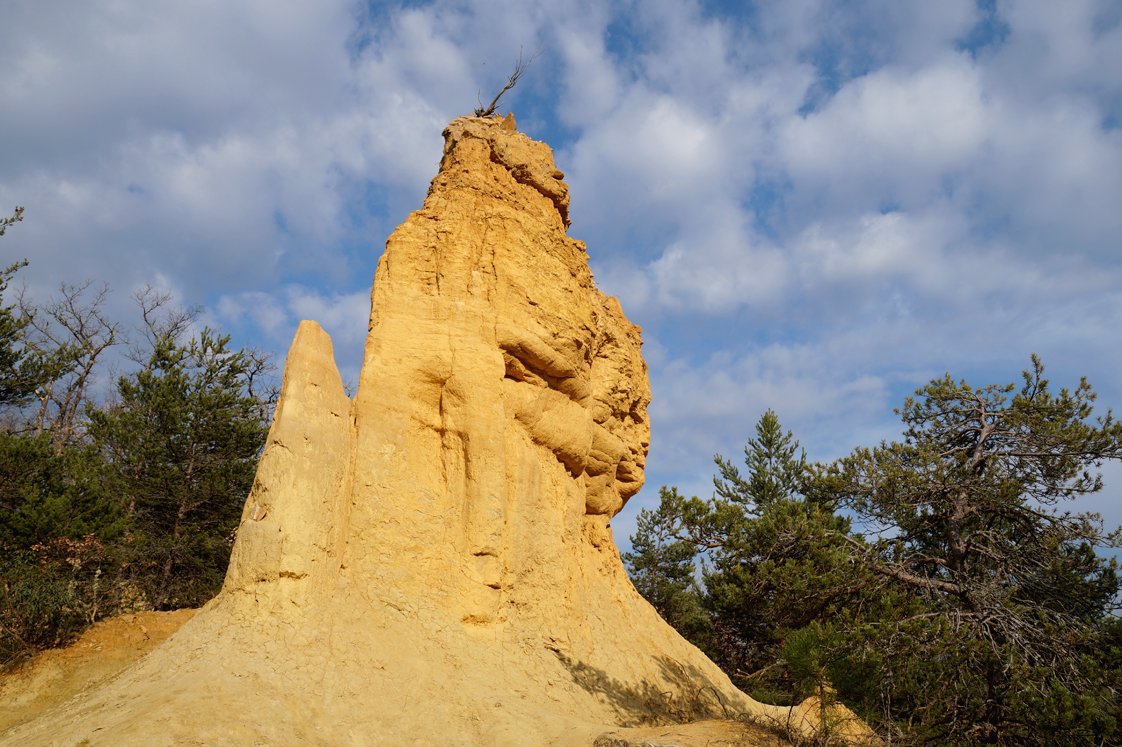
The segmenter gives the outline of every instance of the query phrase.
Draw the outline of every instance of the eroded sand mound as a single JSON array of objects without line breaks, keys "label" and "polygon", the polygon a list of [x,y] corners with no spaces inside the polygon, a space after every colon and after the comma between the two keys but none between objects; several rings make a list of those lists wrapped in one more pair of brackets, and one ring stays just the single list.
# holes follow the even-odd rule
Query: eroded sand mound
[{"label": "eroded sand mound", "polygon": [[[85,689],[96,686],[157,647],[195,614],[196,610],[185,609],[172,612],[144,612],[121,615],[98,623],[72,644],[63,648],[45,651],[18,669],[0,675],[0,732],[30,720],[67,701]],[[593,747],[650,747],[654,745],[674,745],[678,747],[786,747],[791,743],[778,735],[776,730],[759,724],[725,720],[721,721],[702,721],[658,727],[612,728],[599,735],[593,743]]]},{"label": "eroded sand mound", "polygon": [[68,647],[45,651],[18,668],[0,675],[0,734],[15,725],[26,722],[67,701],[83,690],[96,685],[142,657],[162,643],[196,613],[195,609],[186,609],[170,612],[141,612],[119,616],[99,622]]},{"label": "eroded sand mound", "polygon": [[583,244],[566,236],[568,192],[548,147],[519,134],[508,119],[459,118],[447,128],[443,161],[425,202],[389,239],[375,277],[364,366],[354,402],[345,395],[327,335],[313,322],[302,323],[287,359],[283,389],[254,489],[248,498],[224,590],[164,645],[108,682],[1,739],[3,745],[276,745],[589,745],[608,729],[743,712],[785,714],[744,697],[715,665],[673,631],[633,589],[622,566],[608,523],[642,484],[647,445],[649,389],[638,328],[628,322],[616,301],[595,289]]}]

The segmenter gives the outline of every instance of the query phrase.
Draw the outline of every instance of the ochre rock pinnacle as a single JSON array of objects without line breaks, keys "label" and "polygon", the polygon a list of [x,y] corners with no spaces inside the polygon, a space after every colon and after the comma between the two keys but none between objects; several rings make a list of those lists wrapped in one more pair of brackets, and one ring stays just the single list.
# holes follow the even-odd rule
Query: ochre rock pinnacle
[{"label": "ochre rock pinnacle", "polygon": [[287,359],[281,396],[253,490],[247,499],[224,589],[168,642],[109,682],[1,739],[3,745],[159,746],[164,745],[473,745],[484,746],[587,745],[608,728],[735,712],[787,713],[749,700],[705,657],[664,623],[628,582],[608,522],[641,487],[649,434],[646,410],[650,395],[639,330],[593,283],[583,243],[567,237],[569,194],[547,146],[518,133],[510,118],[461,118],[448,125],[443,160],[425,201],[389,238],[376,272],[361,381],[353,403],[344,393],[328,336],[313,322],[302,322]]}]

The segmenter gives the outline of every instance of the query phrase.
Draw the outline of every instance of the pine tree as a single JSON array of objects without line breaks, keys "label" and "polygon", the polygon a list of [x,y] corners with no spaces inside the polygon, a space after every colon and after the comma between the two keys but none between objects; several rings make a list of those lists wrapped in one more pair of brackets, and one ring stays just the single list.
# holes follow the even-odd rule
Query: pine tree
[{"label": "pine tree", "polygon": [[757,438],[749,440],[744,450],[749,477],[745,480],[734,465],[719,454],[714,457],[721,477],[714,477],[716,494],[722,498],[750,508],[751,512],[758,514],[764,507],[800,492],[801,481],[806,471],[806,456],[790,431],[784,434],[775,413],[769,408],[756,425]]},{"label": "pine tree", "polygon": [[1099,491],[1103,481],[1091,471],[1106,460],[1122,458],[1122,426],[1110,414],[1091,420],[1094,392],[1084,379],[1074,391],[1052,392],[1035,355],[1018,394],[1015,384],[974,387],[946,376],[923,387],[898,410],[907,428],[904,441],[858,450],[817,474],[807,490],[840,502],[864,526],[878,531],[881,539],[869,544],[835,533],[848,547],[853,563],[880,577],[894,594],[906,594],[923,606],[916,613],[868,619],[853,628],[848,649],[879,660],[883,678],[893,683],[891,699],[923,739],[950,744],[1052,744],[1059,729],[1067,744],[1097,744],[1116,735],[1118,670],[1111,671],[1112,621],[1120,585],[1115,560],[1096,555],[1095,548],[1118,547],[1122,531],[1105,532],[1098,515],[1057,510],[1057,504]]},{"label": "pine tree", "polygon": [[636,534],[632,538],[632,551],[624,554],[623,558],[635,587],[666,621],[695,644],[704,647],[708,628],[708,619],[701,607],[701,590],[698,585],[696,559],[698,551],[693,543],[674,537],[674,528],[680,524],[680,510],[683,500],[676,489],[663,486],[660,490],[660,506],[654,511],[643,509],[638,516]]},{"label": "pine tree", "polygon": [[150,592],[156,608],[198,605],[208,600],[220,587],[228,562],[233,533],[255,473],[257,459],[268,429],[260,416],[260,402],[249,389],[254,360],[246,351],[230,352],[228,339],[205,330],[185,346],[166,336],[158,340],[145,368],[130,376],[121,377],[117,385],[118,404],[90,412],[90,435],[107,458],[107,481],[121,501],[134,535],[137,581]]},{"label": "pine tree", "polygon": [[[21,343],[21,332],[28,322],[13,313],[14,306],[0,306],[0,406],[9,406],[25,400],[31,394],[31,388],[19,373],[19,366],[24,357]],[[2,298],[13,275],[28,263],[26,259],[10,265],[0,272],[0,298]],[[9,227],[23,218],[23,207],[17,207],[12,217],[0,219],[0,236],[4,235]]]},{"label": "pine tree", "polygon": [[707,533],[696,530],[717,525],[722,539],[710,551],[704,575],[704,602],[719,640],[717,660],[743,685],[765,700],[794,703],[823,684],[821,670],[804,666],[816,676],[789,672],[786,643],[802,629],[830,620],[855,597],[871,590],[872,577],[853,571],[845,544],[833,534],[849,536],[849,520],[834,514],[829,503],[808,502],[802,495],[809,472],[805,454],[789,430],[785,434],[774,411],[767,410],[756,425],[756,435],[744,448],[747,477],[742,477],[737,468],[718,454],[714,459],[720,474],[714,478],[716,494],[706,515],[692,514],[693,536],[700,539]]},{"label": "pine tree", "polygon": [[[769,409],[756,424],[756,437],[745,447],[746,476],[719,454],[714,458],[720,473],[714,480],[717,494],[709,500],[682,497],[676,489],[662,488],[658,510],[640,512],[638,533],[631,538],[635,552],[626,556],[636,586],[669,622],[702,648],[738,682],[763,699],[788,703],[822,682],[804,686],[787,675],[783,658],[785,642],[792,632],[832,616],[854,596],[865,592],[874,583],[870,574],[854,573],[846,544],[831,533],[848,534],[849,522],[824,506],[804,500],[800,494],[807,471],[806,456],[790,431],[784,433],[774,412]],[[702,585],[695,581],[700,570]]]}]

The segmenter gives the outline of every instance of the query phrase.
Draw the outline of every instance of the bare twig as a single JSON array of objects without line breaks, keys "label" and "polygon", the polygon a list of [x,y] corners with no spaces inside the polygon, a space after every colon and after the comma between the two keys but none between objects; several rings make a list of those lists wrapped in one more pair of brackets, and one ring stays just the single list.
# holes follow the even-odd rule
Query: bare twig
[{"label": "bare twig", "polygon": [[700,697],[702,692],[706,690],[712,691],[716,698],[718,703],[721,707],[726,719],[730,719],[732,718],[721,697],[719,692],[712,686],[707,685],[698,689],[695,695],[695,702],[700,703]]},{"label": "bare twig", "polygon": [[98,358],[110,347],[121,343],[124,333],[120,324],[109,319],[104,310],[109,292],[108,285],[96,286],[89,280],[76,285],[60,284],[60,297],[39,305],[32,302],[25,287],[18,292],[16,307],[27,324],[23,340],[27,353],[37,361],[36,371],[42,379],[34,390],[38,403],[27,427],[36,435],[49,430],[56,453],[61,453],[65,447],[81,439],[82,413],[87,402],[89,390],[95,383]]},{"label": "bare twig", "polygon": [[502,95],[507,91],[514,87],[527,68],[541,52],[540,45],[530,59],[524,63],[522,61],[522,49],[520,46],[520,52],[514,73],[510,77],[508,81],[495,97],[488,107],[484,109],[481,105],[473,111],[476,117],[489,117],[495,115],[495,110]]},{"label": "bare twig", "polygon": [[144,325],[141,330],[145,342],[130,345],[126,357],[142,366],[147,366],[151,356],[162,340],[178,344],[190,330],[204,310],[202,306],[196,305],[185,308],[181,306],[173,306],[173,296],[171,292],[158,290],[148,284],[134,292],[131,298],[140,307]]}]

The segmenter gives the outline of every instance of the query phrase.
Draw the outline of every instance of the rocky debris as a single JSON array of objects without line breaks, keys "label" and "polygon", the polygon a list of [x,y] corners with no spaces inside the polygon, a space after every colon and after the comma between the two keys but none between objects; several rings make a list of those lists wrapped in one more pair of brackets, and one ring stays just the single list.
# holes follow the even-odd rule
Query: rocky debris
[{"label": "rocky debris", "polygon": [[[594,284],[584,244],[568,237],[568,190],[547,146],[516,132],[513,117],[456,119],[446,128],[444,155],[423,206],[392,233],[377,267],[360,385],[353,401],[345,395],[328,336],[313,322],[302,322],[289,352],[275,418],[242,519],[223,591],[163,646],[99,687],[0,738],[1,745],[206,745],[239,747],[260,744],[517,746],[590,744],[609,727],[637,727],[733,713],[790,714],[747,698],[704,655],[674,632],[632,588],[613,540],[609,521],[641,487],[649,438],[646,410],[650,395],[639,330]],[[721,697],[696,698],[705,689]]]}]

